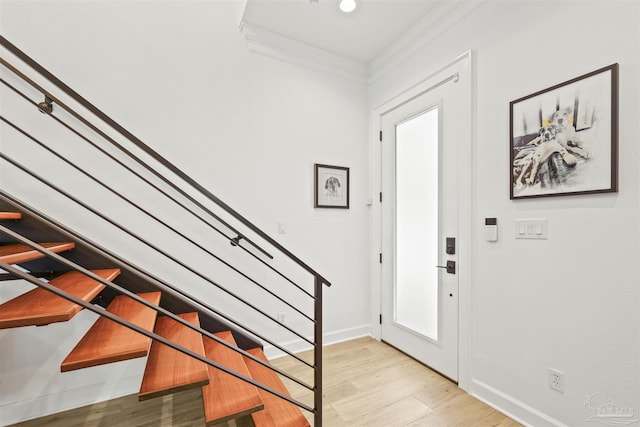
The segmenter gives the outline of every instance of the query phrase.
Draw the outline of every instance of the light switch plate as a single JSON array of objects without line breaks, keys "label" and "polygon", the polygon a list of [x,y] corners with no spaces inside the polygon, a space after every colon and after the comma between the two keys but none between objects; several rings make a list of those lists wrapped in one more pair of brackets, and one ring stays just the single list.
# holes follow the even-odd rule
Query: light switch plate
[{"label": "light switch plate", "polygon": [[278,222],[277,224],[278,234],[286,234],[287,232],[287,224],[282,222]]},{"label": "light switch plate", "polygon": [[515,235],[516,239],[548,239],[548,220],[546,219],[519,219],[515,220]]}]

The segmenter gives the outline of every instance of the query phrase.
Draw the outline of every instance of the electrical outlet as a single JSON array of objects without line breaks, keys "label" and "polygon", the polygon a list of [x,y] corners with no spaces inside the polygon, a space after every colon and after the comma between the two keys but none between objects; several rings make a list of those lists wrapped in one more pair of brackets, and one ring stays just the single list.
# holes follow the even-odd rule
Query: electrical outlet
[{"label": "electrical outlet", "polygon": [[286,323],[285,322],[285,313],[281,313],[283,312],[277,314],[277,320],[282,324]]},{"label": "electrical outlet", "polygon": [[549,387],[563,394],[565,390],[565,378],[564,373],[551,368],[549,370]]}]

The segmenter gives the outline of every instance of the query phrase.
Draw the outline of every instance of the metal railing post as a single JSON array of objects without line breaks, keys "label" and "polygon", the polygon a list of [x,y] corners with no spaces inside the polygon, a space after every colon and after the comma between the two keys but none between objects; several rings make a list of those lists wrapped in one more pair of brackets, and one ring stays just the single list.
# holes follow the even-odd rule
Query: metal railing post
[{"label": "metal railing post", "polygon": [[314,427],[322,427],[322,414],[323,410],[322,403],[322,392],[323,388],[322,384],[323,366],[322,358],[323,350],[323,328],[322,324],[323,312],[323,283],[319,276],[314,276],[315,299],[314,304],[314,315],[315,319],[314,330],[314,364],[315,368],[314,377]]}]

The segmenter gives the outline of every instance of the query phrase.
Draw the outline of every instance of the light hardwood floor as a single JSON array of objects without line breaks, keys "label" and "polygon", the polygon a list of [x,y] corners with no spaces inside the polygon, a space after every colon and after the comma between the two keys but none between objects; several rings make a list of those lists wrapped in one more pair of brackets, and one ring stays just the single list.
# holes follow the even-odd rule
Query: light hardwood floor
[{"label": "light hardwood floor", "polygon": [[[448,426],[473,427],[514,427],[520,425],[462,391],[453,383],[388,345],[369,338],[363,338],[326,347],[324,353],[324,363],[323,426],[328,427],[411,427],[426,426],[443,427]],[[192,390],[143,402],[137,402],[137,394],[14,425],[22,427],[46,426],[51,427],[106,427],[163,426],[182,427],[205,426],[200,390]],[[273,365],[303,377],[312,375],[308,369],[291,358],[283,358],[273,361]],[[311,403],[312,396],[301,386],[286,382],[295,398]],[[302,358],[307,359],[311,354],[301,354]],[[228,426],[233,427],[236,423],[230,422]]]}]

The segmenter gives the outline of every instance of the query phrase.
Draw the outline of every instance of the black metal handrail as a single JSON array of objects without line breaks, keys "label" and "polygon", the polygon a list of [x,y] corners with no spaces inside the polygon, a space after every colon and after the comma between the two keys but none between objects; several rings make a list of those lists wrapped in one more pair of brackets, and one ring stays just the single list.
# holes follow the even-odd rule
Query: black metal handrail
[{"label": "black metal handrail", "polygon": [[[2,58],[0,58],[0,63],[6,68],[43,94],[45,99],[45,102],[36,103],[30,100],[29,101],[38,106],[39,110],[44,113],[51,114],[53,110],[54,103],[69,113],[94,132],[109,142],[132,159],[142,165],[163,181],[206,212],[223,225],[237,234],[235,238],[229,238],[229,240],[238,242],[242,238],[263,254],[272,259],[272,255],[237,230],[227,222],[194,199],[173,183],[146,163],[132,152],[123,146],[89,121],[82,115],[78,113],[26,75],[20,71],[10,63]],[[14,90],[3,78],[2,83]],[[0,36],[0,45],[2,45],[2,36]]]},{"label": "black metal handrail", "polygon": [[[171,196],[167,192],[133,169],[68,124],[55,116],[50,114],[53,110],[52,104],[54,100],[49,95],[45,95],[45,102],[48,106],[44,111],[41,103],[37,103],[4,79],[0,78],[0,82],[26,101],[42,111],[48,113],[52,119],[124,169],[179,206],[192,216],[224,237],[234,246],[238,246],[259,262],[310,297],[314,296],[302,288],[288,277],[274,268],[252,252],[241,246],[240,242],[243,238],[271,260],[273,256],[238,232],[204,206],[189,196],[190,201],[225,226],[235,232],[235,237],[230,236],[187,207],[187,206]],[[85,119],[80,115],[60,101],[57,101],[57,105],[61,106],[102,138],[108,141],[134,160],[141,162],[143,161],[112,138]],[[5,60],[0,57],[1,64],[42,93],[50,93]],[[163,182],[174,185],[163,177]]]},{"label": "black metal handrail", "polygon": [[[237,267],[226,261],[204,246],[151,213],[50,148],[43,142],[4,117],[0,120],[65,163],[128,203],[184,240],[218,261],[249,282],[313,323],[313,341],[262,310],[256,304],[246,300],[169,253],[143,239],[123,226],[22,165],[4,153],[0,153],[0,158],[132,237],[141,242],[197,277],[213,285],[284,329],[313,346],[314,352],[313,364],[308,363],[276,343],[176,287],[117,256],[49,218],[43,218],[59,229],[71,234],[89,247],[102,253],[124,265],[135,274],[142,276],[162,289],[188,301],[230,322],[246,332],[270,344],[314,369],[314,385],[310,386],[303,381],[260,360],[251,355],[228,344],[204,329],[195,326],[166,310],[150,303],[125,289],[94,274],[90,271],[46,249],[1,225],[0,231],[30,246],[51,258],[102,283],[112,289],[128,296],[215,340],[312,391],[314,395],[314,407],[291,398],[217,364],[180,346],[117,317],[39,280],[34,276],[0,261],[0,268],[114,321],[178,350],[286,400],[314,414],[314,427],[322,426],[322,317],[323,285],[330,286],[330,282],[288,250],[192,178],[120,125],[7,40],[0,35],[0,45],[63,93],[101,122],[119,134],[150,158],[221,209],[234,220],[313,277],[313,294],[309,292],[263,258],[274,259],[271,254],[247,235],[215,213],[167,176],[115,140],[85,116],[67,105],[60,98],[41,86],[4,58],[0,58],[0,64],[43,95],[46,101],[37,103],[2,78],[0,82],[92,146],[124,169],[210,227],[234,246],[239,247],[247,254],[313,300],[313,316],[308,316],[304,311],[264,286]],[[99,146],[79,131],[53,114],[53,105],[59,106],[88,129],[150,173],[206,215],[201,215]],[[43,215],[0,189],[1,194],[37,217]],[[223,231],[211,221],[226,228],[229,232]],[[254,253],[249,247],[259,251]],[[246,241],[248,248],[241,243]]]},{"label": "black metal handrail", "polygon": [[[57,158],[104,188],[111,192],[122,200],[134,207],[150,218],[159,223],[168,229],[229,268],[292,309],[300,314],[307,319],[313,321],[307,314],[270,290],[237,268],[177,229],[121,193],[113,189],[81,167],[76,164],[49,147],[40,140],[4,117],[0,115],[0,120],[8,125],[47,151]],[[175,261],[175,260],[159,248],[155,247],[129,230],[123,229],[128,234],[160,253]],[[53,188],[54,186],[47,182],[32,171],[28,171],[26,168],[19,166],[23,171],[27,172],[33,177]],[[91,208],[87,204],[82,204],[76,200],[77,203],[82,205],[85,209],[90,210],[96,215],[107,221],[107,218],[96,210]],[[226,290],[225,291],[247,305],[251,305],[230,291]],[[220,289],[221,287],[217,283],[201,275],[201,277]],[[262,312],[259,308],[254,309],[274,321],[276,320]],[[4,156],[2,158],[8,161],[8,157]],[[17,167],[17,163],[12,162]],[[294,331],[290,331],[296,334],[298,334]],[[183,266],[182,263],[177,263]]]},{"label": "black metal handrail", "polygon": [[[313,276],[318,278],[324,285],[331,286],[330,282],[319,273],[306,264],[291,252],[212,193],[207,189],[159,154],[134,135],[111,118],[31,58],[2,36],[0,36],[0,44],[30,67],[57,87],[109,126],[176,175],[232,216],[238,221],[259,236]],[[45,90],[44,96],[49,98],[52,102],[62,105],[61,101]],[[237,232],[244,239],[250,241],[243,233]],[[230,229],[234,228],[225,223]],[[131,152],[130,157],[135,157]]]}]

